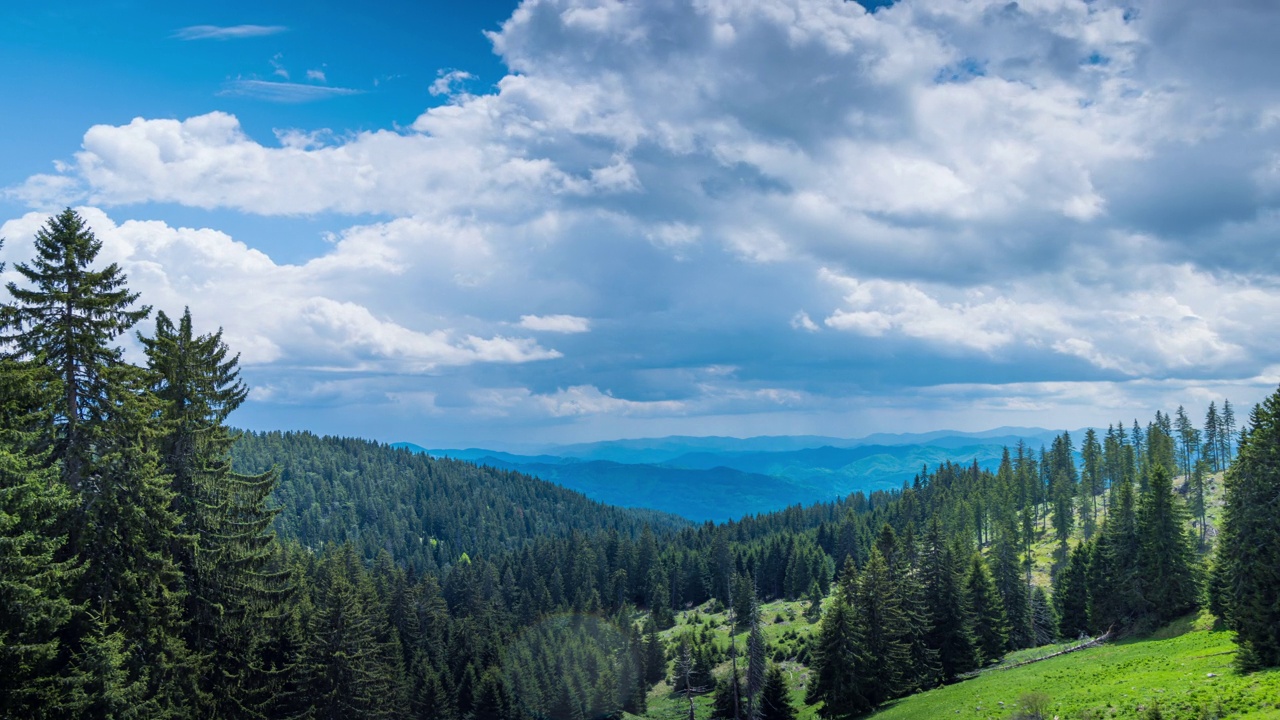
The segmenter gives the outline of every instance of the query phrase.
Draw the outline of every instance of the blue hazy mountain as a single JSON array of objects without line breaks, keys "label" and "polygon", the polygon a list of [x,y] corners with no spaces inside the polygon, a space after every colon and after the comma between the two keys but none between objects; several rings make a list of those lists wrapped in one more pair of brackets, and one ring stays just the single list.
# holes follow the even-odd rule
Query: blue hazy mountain
[{"label": "blue hazy mountain", "polygon": [[1033,450],[1050,443],[1058,431],[1006,427],[982,432],[940,431],[916,434],[879,434],[852,439],[817,436],[766,436],[750,438],[676,436],[541,447],[539,453],[526,455],[485,449],[429,449],[410,443],[395,443],[396,447],[522,472],[558,484],[609,504],[666,511],[694,520],[726,520],[800,504],[826,501],[852,493],[898,488],[915,477],[925,465],[932,468],[946,462],[996,469],[1004,449],[1023,441]]}]

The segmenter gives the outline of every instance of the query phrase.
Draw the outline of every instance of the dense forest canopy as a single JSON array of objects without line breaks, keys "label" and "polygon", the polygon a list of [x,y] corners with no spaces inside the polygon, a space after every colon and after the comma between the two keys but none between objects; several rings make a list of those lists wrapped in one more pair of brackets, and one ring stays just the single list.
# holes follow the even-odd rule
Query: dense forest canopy
[{"label": "dense forest canopy", "polygon": [[[1184,410],[1056,438],[1049,447],[1008,449],[996,470],[949,462],[922,471],[905,487],[725,522],[694,525],[671,516],[614,508],[524,475],[416,455],[372,442],[299,433],[236,433],[225,423],[248,394],[220,332],[199,335],[188,312],[176,319],[139,303],[120,267],[96,262],[102,244],[70,209],[48,220],[3,309],[0,411],[0,713],[7,717],[443,718],[614,718],[644,711],[651,686],[664,681],[684,696],[713,693],[720,718],[793,717],[759,605],[776,598],[807,600],[814,633],[785,649],[812,671],[806,699],[825,719],[857,716],[889,699],[956,680],[1015,651],[1066,637],[1151,629],[1205,604],[1237,633],[1243,669],[1280,666],[1280,391],[1253,410],[1239,428],[1230,402],[1212,403],[1201,425]],[[726,609],[744,640],[725,643],[691,625],[668,641],[676,612],[698,607]],[[1035,543],[1052,539],[1048,586],[1034,580]],[[1207,488],[1225,470],[1222,521],[1211,525]],[[126,362],[119,341],[132,330],[145,350],[145,365]]]}]

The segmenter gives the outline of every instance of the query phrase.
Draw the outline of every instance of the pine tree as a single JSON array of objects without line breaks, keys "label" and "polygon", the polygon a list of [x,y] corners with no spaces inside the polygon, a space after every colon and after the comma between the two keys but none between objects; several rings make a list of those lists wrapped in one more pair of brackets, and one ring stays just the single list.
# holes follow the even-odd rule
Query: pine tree
[{"label": "pine tree", "polygon": [[1008,622],[1003,603],[989,572],[985,562],[980,554],[975,554],[970,565],[967,581],[967,591],[971,604],[973,620],[973,633],[981,664],[989,664],[995,662],[1004,656],[1008,643]]},{"label": "pine tree", "polygon": [[901,692],[902,677],[909,675],[909,646],[904,642],[902,630],[906,625],[906,619],[901,609],[900,588],[894,583],[885,559],[878,547],[872,550],[871,556],[858,582],[854,596],[853,609],[863,643],[863,651],[866,659],[860,674],[864,696],[874,706]]},{"label": "pine tree", "polygon": [[667,665],[663,643],[659,635],[656,624],[650,616],[645,625],[644,662],[644,680],[650,686],[662,680],[667,674]]},{"label": "pine tree", "polygon": [[58,481],[57,467],[48,466],[48,449],[40,448],[40,437],[47,422],[41,368],[0,359],[0,579],[0,717],[39,717],[43,714],[70,714],[63,682],[59,683],[59,657],[64,646],[60,637],[75,612],[69,592],[78,573],[72,560],[63,559],[66,540],[63,527],[74,504],[65,486]]},{"label": "pine tree", "polygon": [[790,700],[790,695],[782,669],[779,665],[774,664],[769,667],[761,698],[761,720],[796,720],[797,714],[795,709]]},{"label": "pine tree", "polygon": [[1107,519],[1091,553],[1089,571],[1089,605],[1088,616],[1094,632],[1126,628],[1136,621],[1141,611],[1142,602],[1137,560],[1139,540],[1132,484],[1126,477],[1113,489]]},{"label": "pine tree", "polygon": [[85,424],[101,420],[108,410],[109,370],[123,364],[121,350],[111,343],[147,315],[150,307],[130,308],[139,296],[125,288],[126,277],[114,262],[101,270],[90,269],[103,246],[78,214],[68,208],[48,221],[35,235],[36,258],[29,264],[21,262],[14,267],[32,286],[23,288],[12,282],[6,286],[15,303],[5,314],[5,341],[12,342],[21,358],[36,359],[53,370],[61,383],[55,418],[59,430],[55,455],[62,463],[63,476],[73,490],[80,490],[83,464],[89,459],[92,436]]},{"label": "pine tree", "polygon": [[1088,578],[1089,556],[1089,545],[1084,542],[1075,547],[1071,554],[1066,568],[1058,576],[1053,598],[1059,619],[1059,634],[1064,638],[1075,638],[1087,634],[1090,628],[1088,615],[1089,597]]},{"label": "pine tree", "polygon": [[856,573],[852,571],[852,562],[848,561],[842,574],[840,586],[836,588],[820,623],[813,647],[812,678],[805,701],[810,704],[823,702],[819,715],[826,720],[843,720],[862,714],[873,707],[864,694],[861,679],[862,667],[866,659],[856,617],[850,602],[856,583]]},{"label": "pine tree", "polygon": [[1141,500],[1136,519],[1139,542],[1136,561],[1140,590],[1144,602],[1143,611],[1159,623],[1169,621],[1195,608],[1200,594],[1198,579],[1199,572],[1193,539],[1189,533],[1187,512],[1180,499],[1174,495],[1171,479],[1166,469],[1158,465],[1153,468],[1148,489]]},{"label": "pine tree", "polygon": [[1058,628],[1059,622],[1054,609],[1043,587],[1035,585],[1031,595],[1031,609],[1033,633],[1036,645],[1044,645],[1054,642],[1058,637]]},{"label": "pine tree", "polygon": [[949,679],[977,668],[978,659],[969,621],[971,609],[963,581],[964,567],[956,551],[942,540],[940,528],[935,518],[928,535],[923,566],[925,595],[930,623],[927,639],[929,646],[937,649],[943,677]]},{"label": "pine tree", "polygon": [[158,313],[153,337],[139,336],[148,357],[151,391],[159,401],[160,455],[174,491],[174,510],[182,520],[180,533],[196,538],[194,543],[177,546],[177,557],[187,582],[188,643],[217,670],[204,672],[206,694],[212,703],[208,711],[215,715],[244,714],[257,673],[252,667],[254,634],[271,632],[271,609],[287,589],[283,576],[267,569],[273,554],[272,522],[277,512],[266,507],[276,478],[273,471],[252,477],[232,472],[228,453],[235,437],[222,423],[244,400],[248,391],[238,380],[238,358],[230,357],[219,333],[196,336],[189,311],[185,311],[177,326],[162,312]]},{"label": "pine tree", "polygon": [[1203,456],[1208,462],[1208,466],[1211,472],[1223,470],[1220,450],[1221,446],[1219,435],[1220,421],[1215,401],[1211,401],[1206,414],[1203,432],[1204,445]]},{"label": "pine tree", "polygon": [[712,707],[712,717],[724,720],[740,720],[745,714],[745,709],[740,704],[740,699],[743,695],[740,678],[735,666],[729,674],[717,682]]},{"label": "pine tree", "polygon": [[1280,516],[1280,393],[1279,389],[1252,410],[1248,430],[1243,433],[1236,461],[1227,472],[1225,484],[1226,494],[1222,532],[1219,540],[1217,562],[1226,589],[1222,593],[1228,621],[1241,648],[1236,660],[1243,669],[1280,666],[1280,526],[1275,519]]},{"label": "pine tree", "polygon": [[1016,530],[1010,525],[999,531],[992,552],[992,574],[994,583],[1007,616],[1009,631],[1009,643],[1006,650],[1016,650],[1032,646],[1028,590],[1019,566],[1015,536]]},{"label": "pine tree", "polygon": [[108,409],[103,422],[92,427],[94,456],[81,466],[82,494],[94,488],[80,535],[80,559],[86,567],[77,592],[107,624],[107,636],[120,631],[129,660],[125,666],[131,678],[147,678],[146,714],[151,717],[188,716],[197,697],[197,662],[183,636],[186,629],[184,577],[174,555],[193,540],[181,532],[181,517],[173,510],[174,494],[158,460],[156,431],[152,420],[158,412],[156,401],[146,390],[144,376],[131,366],[113,368],[106,388]]}]

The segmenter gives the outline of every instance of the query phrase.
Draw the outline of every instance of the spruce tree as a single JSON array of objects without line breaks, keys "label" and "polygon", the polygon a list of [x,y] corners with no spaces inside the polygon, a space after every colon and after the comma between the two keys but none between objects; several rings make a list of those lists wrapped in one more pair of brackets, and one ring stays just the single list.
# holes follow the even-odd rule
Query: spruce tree
[{"label": "spruce tree", "polygon": [[928,644],[937,650],[943,678],[948,679],[976,669],[978,660],[970,623],[970,605],[964,585],[964,567],[955,549],[943,541],[939,525],[935,518],[927,537],[923,571],[926,601],[930,625],[927,637]]},{"label": "spruce tree", "polygon": [[790,700],[790,695],[782,669],[779,665],[773,664],[769,668],[762,694],[760,720],[796,720],[797,714],[795,709]]},{"label": "spruce tree", "polygon": [[1016,539],[1016,531],[1010,524],[998,532],[992,551],[992,571],[993,581],[1000,597],[1007,616],[1009,631],[1009,641],[1007,650],[1016,650],[1032,646],[1028,590],[1023,578],[1017,554]]},{"label": "spruce tree", "polygon": [[1279,389],[1252,410],[1248,429],[1241,439],[1236,460],[1227,473],[1225,483],[1226,494],[1222,532],[1219,539],[1217,565],[1225,587],[1221,593],[1230,627],[1235,630],[1240,649],[1236,662],[1244,669],[1280,666],[1280,524],[1276,520],[1280,515],[1280,393]]},{"label": "spruce tree", "polygon": [[1090,590],[1088,616],[1094,633],[1126,628],[1136,621],[1142,610],[1142,596],[1137,561],[1139,541],[1132,482],[1126,477],[1113,489],[1106,522],[1098,537],[1090,558],[1088,586]]},{"label": "spruce tree", "polygon": [[1058,638],[1058,628],[1059,622],[1054,608],[1048,596],[1043,587],[1035,586],[1031,594],[1031,610],[1034,639],[1037,646],[1052,643]]},{"label": "spruce tree", "polygon": [[139,294],[128,291],[124,274],[114,262],[99,271],[91,268],[103,245],[76,212],[68,208],[48,221],[35,235],[36,259],[14,266],[30,285],[24,288],[12,282],[6,286],[15,303],[5,312],[5,333],[1,339],[11,343],[21,358],[38,359],[56,374],[60,384],[55,416],[58,429],[56,458],[62,461],[63,476],[73,490],[79,490],[83,477],[82,465],[89,460],[92,435],[86,425],[102,419],[108,410],[109,370],[123,364],[121,349],[112,343],[149,313],[150,307],[131,308]]},{"label": "spruce tree", "polygon": [[174,489],[174,510],[182,520],[180,533],[196,538],[194,543],[177,545],[177,557],[186,579],[187,637],[193,649],[205,657],[215,671],[202,673],[212,715],[246,714],[249,693],[260,674],[254,670],[253,645],[258,634],[272,632],[273,608],[287,588],[282,574],[269,569],[275,539],[270,526],[277,512],[266,507],[276,478],[273,472],[250,476],[232,472],[229,454],[234,437],[223,422],[244,400],[248,391],[238,380],[238,358],[229,356],[220,332],[196,336],[189,311],[185,311],[176,326],[164,312],[157,313],[155,333],[152,337],[139,336],[148,357],[150,389],[159,402],[160,457]]},{"label": "spruce tree", "polygon": [[817,712],[825,720],[845,720],[864,713],[872,707],[865,694],[862,686],[861,673],[866,659],[856,617],[850,602],[856,585],[856,573],[852,569],[852,561],[847,561],[840,584],[835,590],[821,621],[813,645],[812,679],[807,692],[806,702],[810,704],[822,702],[824,706]]},{"label": "spruce tree", "polygon": [[902,677],[909,676],[909,646],[904,642],[902,631],[906,624],[906,619],[902,612],[898,586],[893,581],[887,564],[878,547],[872,550],[871,556],[859,580],[854,597],[854,610],[863,642],[863,649],[866,660],[860,673],[864,696],[874,706],[901,692]]},{"label": "spruce tree", "polygon": [[65,559],[65,521],[74,504],[69,493],[58,479],[58,467],[49,465],[49,449],[41,447],[41,437],[48,421],[43,368],[0,359],[0,717],[37,717],[70,714],[65,683],[59,681],[63,643],[60,637],[76,610],[69,593],[78,573],[72,560]]},{"label": "spruce tree", "polygon": [[1088,578],[1089,558],[1089,545],[1084,542],[1075,547],[1071,554],[1066,568],[1059,574],[1053,598],[1059,618],[1059,634],[1064,638],[1076,638],[1089,632],[1090,627],[1088,614],[1089,598]]},{"label": "spruce tree", "polygon": [[1193,538],[1190,533],[1187,510],[1181,500],[1175,496],[1167,468],[1157,465],[1153,468],[1147,492],[1142,497],[1136,519],[1139,542],[1136,561],[1143,604],[1142,611],[1159,623],[1167,622],[1196,608],[1200,594],[1198,565]]},{"label": "spruce tree", "polygon": [[1003,603],[989,572],[985,562],[980,554],[974,554],[969,570],[967,581],[967,591],[971,604],[973,620],[973,633],[981,664],[988,664],[996,662],[1003,657],[1008,645],[1008,622]]}]

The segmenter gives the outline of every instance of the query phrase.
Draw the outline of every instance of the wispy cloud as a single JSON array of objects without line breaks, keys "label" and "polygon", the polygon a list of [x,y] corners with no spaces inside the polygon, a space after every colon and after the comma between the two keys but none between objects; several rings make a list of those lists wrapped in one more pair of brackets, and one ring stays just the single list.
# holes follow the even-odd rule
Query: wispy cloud
[{"label": "wispy cloud", "polygon": [[236,80],[227,83],[218,94],[222,96],[239,96],[283,103],[302,103],[335,97],[359,94],[364,91],[349,88],[322,86],[297,83],[259,80]]},{"label": "wispy cloud", "polygon": [[247,24],[232,26],[196,25],[182,28],[174,33],[173,38],[185,40],[225,40],[268,36],[285,32],[289,29],[284,26],[273,26]]},{"label": "wispy cloud", "polygon": [[588,318],[562,314],[541,316],[533,315],[523,315],[519,324],[523,328],[536,331],[562,333],[581,333],[590,331],[590,322]]},{"label": "wispy cloud", "polygon": [[306,79],[319,82],[327,82],[326,74],[323,70],[315,69],[310,69],[306,71]]}]

